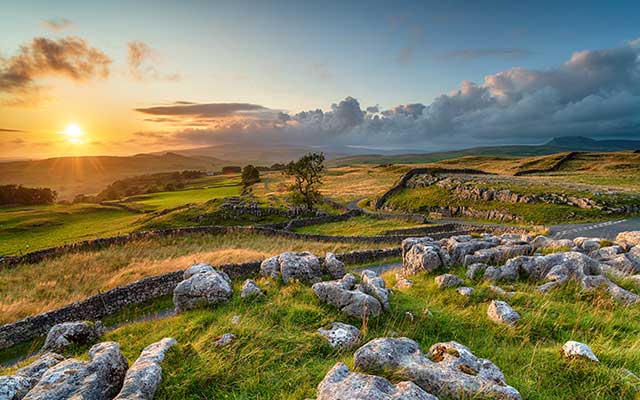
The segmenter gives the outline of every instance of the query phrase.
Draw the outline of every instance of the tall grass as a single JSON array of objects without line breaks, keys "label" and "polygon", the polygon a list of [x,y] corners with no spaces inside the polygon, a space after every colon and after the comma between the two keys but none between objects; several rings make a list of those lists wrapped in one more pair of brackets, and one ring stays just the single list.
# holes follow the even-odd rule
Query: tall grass
[{"label": "tall grass", "polygon": [[[150,276],[183,269],[195,262],[206,262],[215,265],[260,260],[285,251],[311,251],[322,256],[326,251],[339,252],[376,247],[376,245],[332,242],[316,242],[266,236],[258,234],[239,234],[211,235],[206,234],[137,241],[121,246],[112,246],[103,250],[68,254],[33,264],[24,264],[0,272],[0,323],[6,323],[86,298],[91,295]],[[390,245],[379,245],[386,248]]]}]

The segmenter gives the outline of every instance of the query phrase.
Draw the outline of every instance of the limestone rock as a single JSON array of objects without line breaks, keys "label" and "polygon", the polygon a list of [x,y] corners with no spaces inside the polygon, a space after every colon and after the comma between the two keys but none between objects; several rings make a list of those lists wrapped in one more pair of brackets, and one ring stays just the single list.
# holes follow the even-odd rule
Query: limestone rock
[{"label": "limestone rock", "polygon": [[590,360],[595,362],[599,362],[599,359],[595,355],[592,350],[588,345],[579,342],[573,341],[568,341],[563,345],[562,350],[565,357],[570,358],[581,358]]},{"label": "limestone rock", "polygon": [[622,288],[604,276],[599,275],[597,276],[587,276],[582,281],[582,289],[589,291],[599,289],[606,290],[609,295],[615,300],[624,305],[632,305],[640,302],[640,296],[637,295],[627,290]]},{"label": "limestone rock", "polygon": [[50,351],[60,351],[72,344],[87,344],[96,341],[104,332],[104,328],[100,321],[95,322],[89,321],[77,321],[73,322],[67,322],[54,325],[48,333],[41,351],[45,352]]},{"label": "limestone rock", "polygon": [[449,253],[451,260],[451,264],[454,265],[462,264],[464,260],[465,256],[472,254],[478,250],[485,249],[496,246],[499,243],[495,240],[474,240],[470,235],[464,235],[462,236],[454,236],[443,241],[443,246]]},{"label": "limestone rock", "polygon": [[490,285],[489,288],[490,290],[500,296],[507,297],[511,297],[513,296],[517,293],[512,291],[507,291],[502,288],[498,286],[492,285]]},{"label": "limestone rock", "polygon": [[466,267],[467,268],[466,277],[471,280],[474,280],[479,278],[483,276],[487,268],[489,268],[490,267],[486,264],[482,263],[474,263]]},{"label": "limestone rock", "polygon": [[505,265],[501,267],[489,267],[485,272],[484,278],[493,281],[513,281],[519,279],[530,279],[535,281],[539,281],[545,279],[550,271],[555,267],[565,267],[566,275],[561,278],[566,279],[572,278],[579,280],[588,275],[598,275],[603,273],[599,262],[582,253],[571,251],[555,253],[545,256],[522,256],[513,258],[507,261]]},{"label": "limestone rock", "polygon": [[513,326],[521,317],[519,313],[514,310],[509,304],[503,301],[497,300],[493,300],[490,304],[487,313],[490,319],[496,322]]},{"label": "limestone rock", "polygon": [[127,370],[128,363],[120,351],[119,345],[114,342],[103,342],[95,345],[89,350],[89,361],[80,361],[76,359],[67,359],[46,370],[39,382],[28,393],[23,399],[27,400],[64,400],[68,399],[81,400],[111,400],[118,394]]},{"label": "limestone rock", "polygon": [[229,333],[225,333],[219,338],[218,338],[214,344],[217,347],[224,347],[232,343],[236,338],[235,334]]},{"label": "limestone rock", "polygon": [[241,290],[241,298],[247,298],[260,296],[264,295],[262,291],[256,283],[256,282],[250,279],[245,280],[245,281]]},{"label": "limestone rock", "polygon": [[183,278],[184,280],[188,279],[194,275],[197,274],[202,273],[213,272],[214,268],[210,265],[205,263],[196,263],[185,270],[183,274]]},{"label": "limestone rock", "polygon": [[356,327],[339,322],[334,322],[329,329],[319,328],[318,332],[321,336],[325,337],[331,346],[335,348],[344,349],[351,348],[358,344],[360,332]]},{"label": "limestone rock", "polygon": [[315,284],[311,287],[315,294],[323,301],[336,307],[349,316],[361,318],[380,315],[383,311],[383,307],[379,300],[372,296],[359,290],[356,286],[357,280],[352,274],[346,274],[342,279],[333,281],[321,282]]},{"label": "limestone rock", "polygon": [[562,239],[558,240],[549,238],[544,236],[539,236],[534,239],[530,243],[534,250],[544,249],[561,248],[574,248],[574,241],[567,239]]},{"label": "limestone rock", "polygon": [[382,377],[354,372],[349,371],[348,367],[342,363],[337,363],[327,374],[323,380],[318,386],[317,395],[317,400],[437,400],[437,398],[427,393],[412,382],[401,382],[395,385]]},{"label": "limestone rock", "polygon": [[33,363],[16,371],[14,375],[8,376],[0,376],[0,399],[5,400],[18,400],[23,398],[31,388],[35,386],[46,371],[53,366],[64,360],[64,357],[55,353],[46,353]]},{"label": "limestone rock", "polygon": [[640,259],[636,259],[630,252],[626,254],[619,254],[611,257],[603,261],[606,264],[614,268],[620,272],[625,275],[635,274],[640,272]]},{"label": "limestone rock", "polygon": [[390,291],[386,287],[385,281],[373,271],[365,270],[361,274],[361,282],[357,288],[361,291],[377,299],[382,306],[384,310],[388,310],[390,305],[389,300]]},{"label": "limestone rock", "polygon": [[143,350],[138,358],[132,365],[126,373],[122,388],[115,400],[152,400],[162,380],[162,369],[160,364],[164,359],[165,353],[173,346],[177,344],[176,340],[172,338],[165,338],[148,346]]},{"label": "limestone rock", "polygon": [[403,265],[402,272],[403,276],[408,277],[421,272],[430,272],[438,268],[443,267],[448,268],[451,263],[448,253],[442,249],[438,243],[427,237],[428,238],[411,238],[403,240],[402,244],[403,252]]},{"label": "limestone rock", "polygon": [[407,279],[400,274],[396,273],[396,284],[393,286],[397,289],[407,289],[412,287],[414,283],[411,279]]},{"label": "limestone rock", "polygon": [[491,398],[503,400],[520,400],[521,396],[516,389],[507,385],[502,373],[491,361],[475,357],[467,347],[455,342],[439,343],[432,346],[427,357],[423,354],[417,342],[407,338],[380,338],[369,342],[355,352],[355,367],[365,372],[384,371],[398,379],[412,381],[427,392],[437,396],[455,399],[482,398]]},{"label": "limestone rock", "polygon": [[596,256],[601,259],[607,259],[612,258],[624,252],[623,248],[621,246],[617,245],[612,245],[614,246],[609,246],[600,248],[597,252]]},{"label": "limestone rock", "polygon": [[463,262],[465,266],[468,266],[475,263],[484,263],[486,264],[497,265],[510,259],[519,256],[530,254],[532,251],[532,247],[528,244],[519,244],[517,245],[500,245],[495,247],[479,250],[470,255],[466,255]]},{"label": "limestone rock", "polygon": [[319,258],[308,252],[301,252],[297,253],[291,252],[286,252],[277,256],[266,259],[261,264],[260,271],[263,276],[268,276],[274,278],[281,276],[285,284],[293,280],[298,280],[307,283],[315,283],[321,280],[322,273]]},{"label": "limestone rock", "polygon": [[324,267],[325,269],[333,279],[339,279],[343,277],[346,273],[345,264],[341,261],[337,259],[334,253],[328,252],[325,254]]},{"label": "limestone rock", "polygon": [[620,243],[624,242],[630,244],[634,246],[639,246],[640,244],[640,231],[625,231],[627,232],[622,232],[617,235],[615,241],[616,243]]},{"label": "limestone rock", "polygon": [[442,289],[459,286],[463,284],[464,282],[462,279],[455,275],[451,274],[444,274],[438,276],[434,279],[439,288]]},{"label": "limestone rock", "polygon": [[230,279],[226,273],[216,270],[200,273],[192,275],[187,279],[179,283],[174,290],[173,297],[173,302],[176,307],[176,311],[179,312],[195,308],[202,305],[206,305],[215,304],[228,301],[233,296],[233,291]]},{"label": "limestone rock", "polygon": [[474,290],[472,287],[460,287],[456,289],[457,293],[461,295],[466,297],[470,297],[473,294]]}]

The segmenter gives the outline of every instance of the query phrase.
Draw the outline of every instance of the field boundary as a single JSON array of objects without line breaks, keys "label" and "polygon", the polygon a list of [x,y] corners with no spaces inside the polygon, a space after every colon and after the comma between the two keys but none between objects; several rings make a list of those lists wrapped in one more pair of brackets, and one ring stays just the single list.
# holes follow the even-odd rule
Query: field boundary
[{"label": "field boundary", "polygon": [[[128,306],[141,304],[148,301],[172,294],[175,288],[183,279],[184,269],[159,275],[145,278],[127,285],[120,286],[59,308],[14,322],[0,326],[0,350],[5,349],[40,336],[46,335],[51,327],[58,323],[81,320],[97,320],[118,312]],[[393,257],[399,257],[402,253],[401,246],[392,248],[355,251],[335,255],[339,259],[349,265],[354,265],[377,261]],[[215,267],[227,273],[232,279],[255,277],[259,275],[261,260],[245,263],[220,265]]]}]

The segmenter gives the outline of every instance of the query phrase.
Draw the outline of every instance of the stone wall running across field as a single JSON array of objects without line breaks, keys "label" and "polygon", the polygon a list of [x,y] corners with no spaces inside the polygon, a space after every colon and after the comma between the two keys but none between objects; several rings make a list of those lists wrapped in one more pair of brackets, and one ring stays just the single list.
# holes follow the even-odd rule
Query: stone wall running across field
[{"label": "stone wall running across field", "polygon": [[[179,282],[183,281],[183,271],[181,270],[147,278],[103,292],[61,308],[26,318],[17,322],[0,326],[0,349],[4,349],[34,338],[45,335],[53,325],[64,322],[80,320],[97,320],[117,312],[128,306],[140,304],[164,296],[171,294]],[[361,264],[389,258],[401,256],[401,248],[396,248],[355,251],[337,255],[337,258],[347,264]],[[256,277],[259,273],[261,261],[223,265],[217,267],[225,272],[233,279],[248,277]]]}]

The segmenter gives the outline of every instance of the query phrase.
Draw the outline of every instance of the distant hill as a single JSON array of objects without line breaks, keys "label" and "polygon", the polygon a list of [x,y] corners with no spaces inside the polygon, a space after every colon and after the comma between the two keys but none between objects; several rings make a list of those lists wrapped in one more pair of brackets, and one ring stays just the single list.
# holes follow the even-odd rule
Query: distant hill
[{"label": "distant hill", "polygon": [[0,184],[20,184],[33,187],[49,187],[57,191],[60,199],[69,199],[78,193],[90,194],[99,192],[107,185],[118,179],[145,174],[193,169],[209,170],[220,169],[226,162],[214,157],[198,156],[190,157],[170,152],[161,155],[143,154],[122,157],[108,156],[64,157],[25,161],[12,161],[0,163]]},{"label": "distant hill", "polygon": [[582,151],[605,152],[619,151],[640,149],[640,140],[597,140],[586,137],[574,136],[568,136],[553,139],[542,145],[512,145],[477,147],[465,149],[440,152],[389,155],[381,154],[355,155],[335,158],[329,161],[329,165],[372,164],[397,163],[427,163],[467,156],[504,156],[508,157],[539,156],[571,151]]}]

